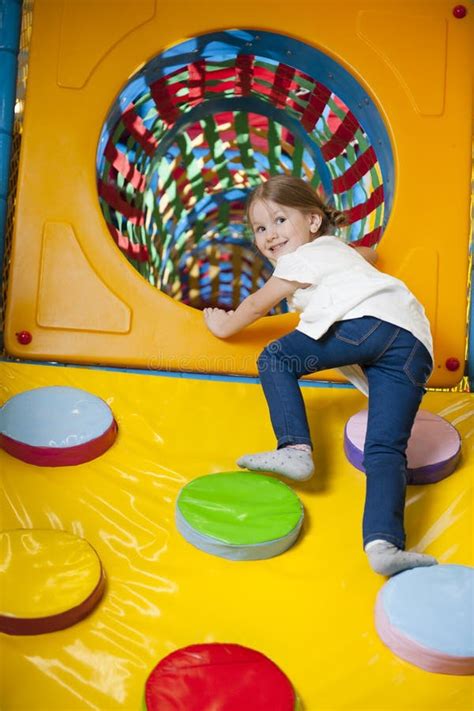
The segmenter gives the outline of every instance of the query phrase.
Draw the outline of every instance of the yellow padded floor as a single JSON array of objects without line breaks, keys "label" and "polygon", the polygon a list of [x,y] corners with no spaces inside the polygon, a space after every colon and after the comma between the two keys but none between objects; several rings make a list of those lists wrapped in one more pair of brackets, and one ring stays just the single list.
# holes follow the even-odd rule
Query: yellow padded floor
[{"label": "yellow padded floor", "polygon": [[[83,368],[1,363],[1,402],[26,389],[49,385],[68,385],[86,389],[110,403],[120,428],[116,444],[98,460],[71,468],[38,468],[16,460],[0,451],[3,486],[1,504],[2,528],[56,528],[83,535],[99,553],[107,575],[107,592],[92,616],[66,631],[27,637],[2,636],[2,710],[11,711],[140,710],[145,679],[155,663],[177,647],[200,642],[235,642],[263,651],[287,673],[301,698],[304,711],[366,711],[370,710],[451,711],[472,709],[473,679],[427,673],[395,657],[378,639],[373,622],[374,598],[385,580],[369,570],[361,546],[360,526],[365,478],[346,461],[342,448],[344,423],[366,403],[358,391],[335,388],[304,388],[316,449],[317,474],[312,481],[294,487],[305,506],[306,518],[300,541],[288,552],[271,560],[239,563],[213,557],[190,546],[174,529],[174,504],[181,486],[198,475],[235,469],[235,459],[244,452],[273,447],[273,439],[264,399],[258,384],[94,370]],[[436,555],[441,562],[473,565],[473,542],[474,398],[470,394],[428,392],[422,407],[445,417],[456,426],[462,436],[463,458],[456,473],[436,485],[408,488],[406,517],[409,546]]]}]

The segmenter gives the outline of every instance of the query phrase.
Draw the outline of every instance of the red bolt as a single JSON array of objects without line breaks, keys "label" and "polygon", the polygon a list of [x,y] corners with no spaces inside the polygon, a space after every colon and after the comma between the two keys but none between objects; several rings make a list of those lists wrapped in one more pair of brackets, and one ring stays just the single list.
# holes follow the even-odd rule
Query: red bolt
[{"label": "red bolt", "polygon": [[455,357],[451,357],[446,360],[445,365],[448,371],[455,371],[459,369],[460,365],[460,361],[456,358]]},{"label": "red bolt", "polygon": [[18,342],[22,345],[28,345],[32,340],[32,334],[28,331],[25,330],[18,332],[15,334]]},{"label": "red bolt", "polygon": [[462,5],[456,5],[453,9],[452,13],[456,19],[462,19],[466,16],[467,12],[467,10],[466,6]]}]

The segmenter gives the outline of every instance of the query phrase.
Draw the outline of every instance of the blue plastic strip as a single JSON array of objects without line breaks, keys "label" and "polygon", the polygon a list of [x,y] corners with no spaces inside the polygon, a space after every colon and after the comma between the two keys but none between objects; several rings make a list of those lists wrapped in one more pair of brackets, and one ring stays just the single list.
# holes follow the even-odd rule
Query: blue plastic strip
[{"label": "blue plastic strip", "polygon": [[21,0],[0,0],[0,285],[2,278],[2,268],[5,246],[5,234],[11,146],[15,99],[16,94],[17,61],[21,24],[22,5]]}]

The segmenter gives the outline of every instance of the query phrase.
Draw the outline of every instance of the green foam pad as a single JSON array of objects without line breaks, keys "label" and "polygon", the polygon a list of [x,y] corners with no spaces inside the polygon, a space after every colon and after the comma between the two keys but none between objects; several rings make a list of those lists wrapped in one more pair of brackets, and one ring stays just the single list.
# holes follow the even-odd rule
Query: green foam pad
[{"label": "green foam pad", "polygon": [[177,503],[178,510],[188,524],[198,533],[232,545],[249,545],[261,543],[285,537],[300,524],[303,513],[303,507],[297,496],[288,486],[277,479],[253,473],[231,472],[203,476],[192,481],[181,490]]}]

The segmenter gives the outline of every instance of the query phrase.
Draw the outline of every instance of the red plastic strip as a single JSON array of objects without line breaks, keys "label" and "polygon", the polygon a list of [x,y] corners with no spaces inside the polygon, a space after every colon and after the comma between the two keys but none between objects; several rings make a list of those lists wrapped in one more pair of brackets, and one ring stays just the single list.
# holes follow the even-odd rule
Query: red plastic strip
[{"label": "red plastic strip", "polygon": [[254,55],[239,55],[236,59],[235,67],[237,79],[236,84],[236,95],[247,95],[251,93],[252,85],[254,74],[254,62],[255,58]]},{"label": "red plastic strip", "polygon": [[376,244],[380,241],[382,234],[382,227],[380,226],[375,229],[369,233],[365,235],[360,239],[350,243],[350,246],[365,246],[370,247]]},{"label": "red plastic strip", "polygon": [[333,180],[333,193],[340,193],[350,189],[354,184],[374,166],[377,161],[377,158],[373,147],[369,147],[365,152],[360,155],[354,163],[344,174]]},{"label": "red plastic strip", "polygon": [[359,220],[365,217],[384,202],[384,190],[382,185],[380,185],[372,192],[368,200],[350,209],[344,211],[345,216],[350,224]]},{"label": "red plastic strip", "polygon": [[206,65],[207,70],[208,74],[208,80],[211,81],[217,80],[222,81],[225,79],[230,79],[234,78],[235,74],[234,67],[221,67],[218,69],[213,68],[212,66]]},{"label": "red plastic strip", "polygon": [[268,69],[257,64],[254,68],[254,80],[262,80],[272,85],[275,72]]},{"label": "red plastic strip", "polygon": [[[197,136],[201,136],[203,133],[203,129],[201,125],[197,123],[195,123],[183,129],[183,133],[184,131],[193,141]],[[204,147],[205,143],[199,145],[200,148]]]},{"label": "red plastic strip", "polygon": [[271,95],[271,100],[275,107],[284,107],[288,98],[288,92],[291,87],[298,88],[298,85],[293,81],[295,74],[295,70],[284,64],[279,64],[275,73]]},{"label": "red plastic strip", "polygon": [[146,176],[137,169],[128,159],[125,154],[118,150],[117,146],[113,144],[111,140],[109,140],[105,149],[104,154],[108,162],[114,166],[118,172],[126,178],[126,181],[142,193],[146,183]]},{"label": "red plastic strip", "polygon": [[[221,82],[215,86],[209,85],[205,88],[206,93],[209,94],[215,93],[220,94],[225,91],[232,90],[235,88],[235,80],[234,78],[226,82]],[[205,99],[204,94],[199,98],[199,102]]]},{"label": "red plastic strip", "polygon": [[[206,60],[200,60],[188,65],[189,78],[188,83],[189,98],[192,102],[197,100],[200,102],[204,100],[204,95],[206,87]],[[218,91],[222,90],[218,87],[217,86]]]},{"label": "red plastic strip", "polygon": [[301,119],[302,126],[308,131],[312,130],[322,114],[327,103],[331,95],[331,91],[326,87],[320,83],[316,83],[315,87],[312,92],[309,99],[308,104],[304,110]]},{"label": "red plastic strip", "polygon": [[34,465],[54,467],[59,466],[74,466],[95,459],[100,456],[111,447],[117,436],[118,428],[114,419],[109,428],[101,436],[87,442],[71,447],[62,448],[34,446],[20,442],[0,433],[0,447],[13,457]]},{"label": "red plastic strip", "polygon": [[341,154],[347,145],[354,137],[355,132],[359,128],[359,124],[353,114],[349,111],[337,130],[328,142],[321,146],[321,153],[326,161],[331,159]]},{"label": "red plastic strip", "polygon": [[133,135],[137,141],[142,147],[148,155],[152,157],[155,153],[158,147],[158,143],[154,135],[147,129],[142,120],[141,117],[136,114],[134,105],[130,104],[124,112],[121,118],[122,122],[131,135]]},{"label": "red plastic strip", "polygon": [[180,113],[175,104],[175,94],[178,89],[175,85],[169,85],[167,81],[167,77],[162,77],[150,85],[150,89],[151,95],[157,107],[157,109],[162,119],[171,127],[179,117]]},{"label": "red plastic strip", "polygon": [[149,259],[149,254],[147,246],[139,243],[132,243],[127,236],[123,234],[113,225],[107,222],[107,226],[112,237],[122,252],[127,256],[139,262],[147,262]]},{"label": "red plastic strip", "polygon": [[142,226],[145,221],[145,215],[140,209],[133,206],[123,199],[115,186],[104,183],[101,179],[98,182],[98,194],[106,201],[109,206],[118,211],[123,215],[133,224]]}]

